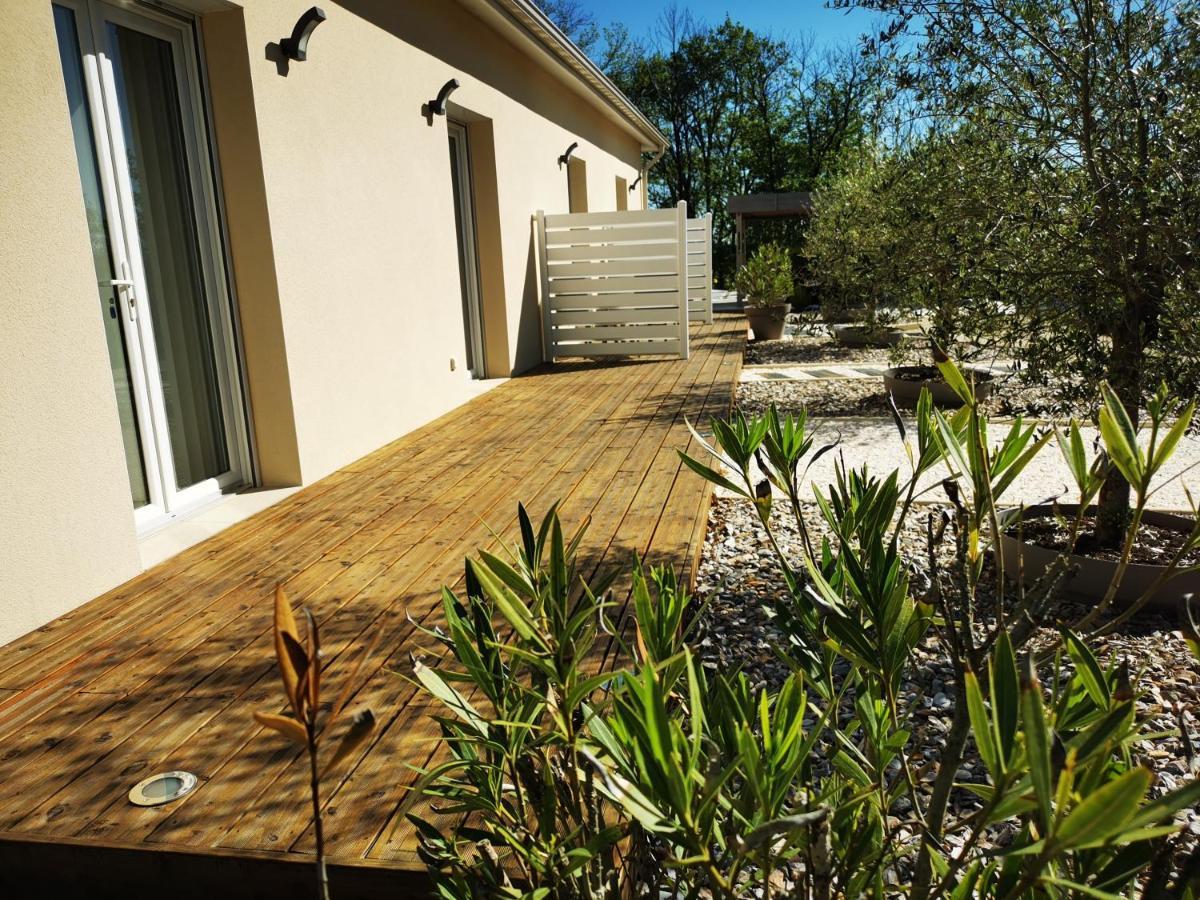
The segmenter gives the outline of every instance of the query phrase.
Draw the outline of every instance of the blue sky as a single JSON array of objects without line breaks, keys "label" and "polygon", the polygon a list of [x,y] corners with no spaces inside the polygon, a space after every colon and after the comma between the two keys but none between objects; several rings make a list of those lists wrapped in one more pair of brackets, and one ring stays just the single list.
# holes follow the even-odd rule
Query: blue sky
[{"label": "blue sky", "polygon": [[[873,16],[857,9],[848,14],[843,10],[828,9],[822,0],[677,0],[680,8],[688,9],[698,20],[717,24],[727,15],[758,32],[767,32],[781,38],[811,35],[818,44],[835,45],[852,44],[861,32],[871,30]],[[584,0],[601,24],[622,20],[636,37],[645,37],[649,35],[662,11],[671,0]]]}]

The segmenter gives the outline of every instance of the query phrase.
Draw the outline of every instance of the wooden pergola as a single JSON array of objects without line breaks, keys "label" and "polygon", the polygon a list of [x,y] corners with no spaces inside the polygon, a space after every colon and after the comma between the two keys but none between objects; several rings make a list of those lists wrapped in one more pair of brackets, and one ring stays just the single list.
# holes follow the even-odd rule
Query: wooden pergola
[{"label": "wooden pergola", "polygon": [[739,195],[730,197],[727,202],[727,210],[735,218],[735,237],[736,265],[740,269],[746,261],[745,220],[755,218],[810,217],[812,212],[812,192],[784,192],[782,193],[762,193]]}]

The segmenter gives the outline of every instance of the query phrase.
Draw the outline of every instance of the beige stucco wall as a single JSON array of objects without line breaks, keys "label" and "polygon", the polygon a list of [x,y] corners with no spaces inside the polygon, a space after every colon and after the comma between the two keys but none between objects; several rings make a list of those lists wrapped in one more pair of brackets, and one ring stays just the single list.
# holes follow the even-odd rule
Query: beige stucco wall
[{"label": "beige stucco wall", "polygon": [[128,481],[78,172],[70,129],[50,3],[6,0],[0,38],[0,271],[2,323],[0,330],[0,576],[0,641],[20,635],[137,573],[139,566]]},{"label": "beige stucco wall", "polygon": [[[309,483],[467,400],[476,391],[465,370],[463,330],[445,118],[425,119],[420,108],[452,76],[461,81],[451,111],[488,140],[495,171],[479,173],[489,374],[509,374],[536,365],[541,355],[531,214],[567,209],[567,172],[556,160],[573,140],[587,165],[590,209],[615,209],[614,179],[636,179],[641,142],[473,14],[450,0],[353,0],[322,4],[330,17],[312,37],[308,60],[281,71],[270,45],[289,31],[310,0],[256,0],[212,13],[222,0],[197,0],[210,71],[215,129],[250,403],[262,480],[269,484]],[[0,642],[12,638],[135,575],[140,567],[114,397],[49,0],[7,0],[0,38],[0,278],[5,286],[5,328],[0,330],[0,484]]]},{"label": "beige stucco wall", "polygon": [[245,30],[294,410],[303,480],[321,476],[466,400],[474,393],[465,368],[463,329],[445,118],[422,116],[422,105],[451,77],[462,83],[451,99],[464,117],[490,119],[495,159],[507,359],[488,361],[493,375],[520,371],[541,361],[530,217],[536,209],[567,209],[567,172],[556,160],[570,142],[579,141],[595,209],[615,208],[612,184],[617,173],[635,179],[641,146],[472,14],[447,0],[351,0],[325,6],[329,19],[312,35],[307,61],[291,64],[285,77],[263,51],[308,7],[306,0],[261,0],[245,7]]}]

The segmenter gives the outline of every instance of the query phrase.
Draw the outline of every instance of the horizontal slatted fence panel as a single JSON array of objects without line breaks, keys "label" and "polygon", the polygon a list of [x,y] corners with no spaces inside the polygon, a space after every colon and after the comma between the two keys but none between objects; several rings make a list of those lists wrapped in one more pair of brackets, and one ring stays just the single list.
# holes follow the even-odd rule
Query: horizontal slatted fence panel
[{"label": "horizontal slatted fence panel", "polygon": [[624,244],[616,243],[589,245],[560,246],[551,244],[547,254],[549,262],[631,259],[666,258],[675,259],[678,244],[667,242],[650,243],[632,243]]},{"label": "horizontal slatted fence panel", "polygon": [[577,262],[551,263],[548,267],[548,275],[552,280],[567,277],[589,277],[606,276],[622,274],[629,275],[674,274],[677,264],[673,258],[663,257],[604,260]]},{"label": "horizontal slatted fence panel", "polygon": [[552,231],[547,230],[547,245],[551,247],[639,242],[644,243],[662,242],[674,245],[678,243],[677,230],[669,225],[651,224],[651,225],[616,228],[599,228],[593,229],[575,228]]},{"label": "horizontal slatted fence panel", "polygon": [[558,354],[563,357],[572,356],[588,357],[609,356],[662,355],[682,355],[681,342],[677,339],[666,341],[627,341],[596,343],[563,344]]},{"label": "horizontal slatted fence panel", "polygon": [[543,300],[543,337],[547,357],[667,354],[686,356],[688,271],[686,213],[684,206],[671,209],[549,215],[537,214]]},{"label": "horizontal slatted fence panel", "polygon": [[637,339],[678,339],[678,327],[674,324],[657,324],[629,323],[612,325],[581,325],[570,327],[560,327],[556,335],[556,341],[561,342],[622,340]]},{"label": "horizontal slatted fence panel", "polygon": [[556,313],[563,310],[641,309],[653,308],[666,311],[672,320],[677,320],[679,299],[678,291],[649,293],[617,293],[601,295],[595,294],[576,294],[551,297],[549,306],[552,312]]},{"label": "horizontal slatted fence panel", "polygon": [[553,281],[551,286],[554,294],[585,293],[603,293],[637,291],[669,291],[677,286],[679,277],[677,273],[666,275],[626,276],[615,275],[610,277],[586,278],[564,278]]},{"label": "horizontal slatted fence panel", "polygon": [[709,323],[713,321],[712,304],[711,228],[711,213],[702,218],[687,219],[686,232],[686,248],[688,308],[689,319],[704,321]]},{"label": "horizontal slatted fence panel", "polygon": [[648,323],[663,324],[674,323],[678,316],[676,307],[664,307],[635,308],[560,310],[555,313],[555,324],[559,326],[597,324]]},{"label": "horizontal slatted fence panel", "polygon": [[562,228],[583,228],[590,229],[603,226],[628,227],[656,223],[674,225],[677,212],[675,208],[608,212],[555,214],[545,216],[547,232]]}]

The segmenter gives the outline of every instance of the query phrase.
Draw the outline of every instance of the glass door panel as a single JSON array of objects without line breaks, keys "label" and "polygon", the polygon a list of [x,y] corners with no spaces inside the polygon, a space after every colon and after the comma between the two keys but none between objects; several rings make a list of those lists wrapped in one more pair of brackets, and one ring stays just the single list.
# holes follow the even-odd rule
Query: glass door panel
[{"label": "glass door panel", "polygon": [[483,327],[475,239],[475,221],[466,127],[456,122],[448,122],[448,129],[452,187],[462,296],[464,328],[466,339],[467,367],[474,377],[481,378],[485,376],[482,339]]},{"label": "glass door panel", "polygon": [[98,286],[102,317],[117,403],[132,498],[135,509],[150,503],[150,497],[127,338],[123,326],[124,307],[119,288],[113,284],[116,276],[110,239],[91,116],[87,98],[77,22],[74,10],[55,5],[54,14],[73,137],[76,152]]},{"label": "glass door panel", "polygon": [[97,0],[57,0],[54,8],[71,122],[78,159],[137,524],[146,529],[243,481],[249,470],[230,304],[226,286],[212,172],[205,131],[195,37],[190,23],[164,13],[138,13]]},{"label": "glass door panel", "polygon": [[145,280],[146,307],[151,319],[177,490],[229,472],[230,461],[199,240],[172,43],[109,21],[106,30]]}]

